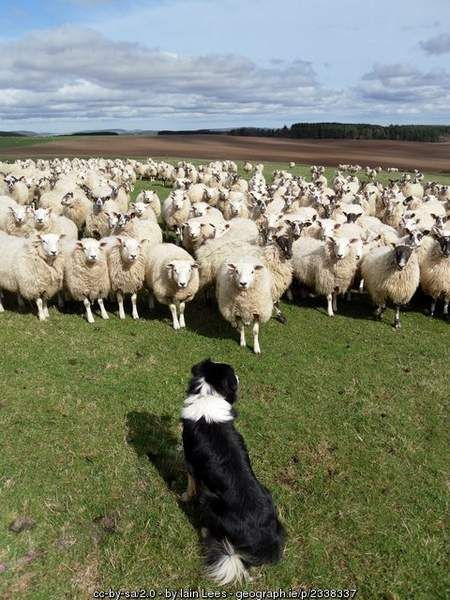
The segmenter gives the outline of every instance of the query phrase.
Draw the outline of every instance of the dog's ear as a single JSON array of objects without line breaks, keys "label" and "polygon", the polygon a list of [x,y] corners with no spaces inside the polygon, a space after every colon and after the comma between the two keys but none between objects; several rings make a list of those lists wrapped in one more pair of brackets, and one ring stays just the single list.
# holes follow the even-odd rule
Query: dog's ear
[{"label": "dog's ear", "polygon": [[194,377],[197,377],[204,376],[207,369],[208,364],[212,362],[210,358],[208,358],[195,365],[191,367],[191,372]]}]

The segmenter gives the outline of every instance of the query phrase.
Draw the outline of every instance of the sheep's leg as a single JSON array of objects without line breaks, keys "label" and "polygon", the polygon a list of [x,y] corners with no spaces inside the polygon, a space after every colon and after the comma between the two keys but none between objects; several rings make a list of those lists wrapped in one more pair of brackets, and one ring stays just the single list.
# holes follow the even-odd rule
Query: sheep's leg
[{"label": "sheep's leg", "polygon": [[361,294],[364,290],[364,280],[362,277],[359,284],[359,291]]},{"label": "sheep's leg", "polygon": [[384,313],[386,309],[386,305],[384,304],[378,306],[375,312],[375,315],[378,320],[382,320],[383,318]]},{"label": "sheep's leg", "polygon": [[437,300],[433,298],[431,303],[430,312],[430,316],[433,317],[435,313],[436,306]]},{"label": "sheep's leg", "polygon": [[188,477],[187,490],[182,494],[181,499],[183,502],[187,502],[197,495],[197,485],[195,480],[188,472]]},{"label": "sheep's leg", "polygon": [[284,324],[288,323],[286,318],[281,311],[281,310],[279,306],[279,301],[278,301],[274,303],[275,319],[281,323]]},{"label": "sheep's leg", "polygon": [[261,354],[261,351],[259,341],[259,332],[260,326],[259,322],[258,317],[255,317],[254,323],[253,326],[253,343],[254,353],[257,354]]},{"label": "sheep's leg", "polygon": [[177,309],[176,305],[172,303],[169,306],[171,313],[173,321],[173,328],[176,330],[180,329],[180,326],[177,314]]},{"label": "sheep's leg", "polygon": [[245,328],[245,326],[242,320],[238,318],[237,322],[240,333],[240,346],[242,347],[246,347]]},{"label": "sheep's leg", "polygon": [[293,302],[294,299],[292,291],[290,287],[289,287],[286,292],[286,297],[289,302]]},{"label": "sheep's leg", "polygon": [[117,292],[117,294],[116,294],[119,310],[119,318],[123,320],[124,318],[125,320],[124,301],[123,295],[121,292]]},{"label": "sheep's leg", "polygon": [[36,299],[36,303],[38,312],[38,317],[40,321],[44,321],[45,319],[45,313],[43,307],[43,302],[41,298],[40,297]]},{"label": "sheep's leg", "polygon": [[400,305],[396,305],[396,312],[394,322],[394,324],[393,324],[396,329],[400,329],[401,328],[400,317]]},{"label": "sheep's leg", "polygon": [[184,315],[185,309],[185,302],[181,302],[179,306],[179,322],[180,328],[185,328],[185,319]]},{"label": "sheep's leg", "polygon": [[17,296],[17,300],[19,311],[22,312],[25,310],[25,303],[20,293],[18,293]]},{"label": "sheep's leg", "polygon": [[139,316],[137,308],[137,294],[135,293],[131,295],[132,311],[132,315],[133,319],[138,320],[139,320]]},{"label": "sheep's leg", "polygon": [[61,310],[63,310],[65,305],[63,292],[61,290],[57,295],[57,300],[58,308]]},{"label": "sheep's leg", "polygon": [[85,298],[83,301],[86,311],[86,316],[88,323],[95,323],[91,308],[91,304],[88,298]]},{"label": "sheep's leg", "polygon": [[153,296],[152,292],[149,291],[148,300],[148,306],[149,310],[153,310],[155,306],[154,296]]},{"label": "sheep's leg", "polygon": [[0,313],[1,313],[5,312],[4,305],[3,307],[3,302],[4,298],[3,291],[0,290]]},{"label": "sheep's leg", "polygon": [[444,304],[443,313],[444,315],[448,315],[449,313],[449,298],[445,298],[444,300]]},{"label": "sheep's leg", "polygon": [[47,298],[44,298],[43,301],[43,308],[44,318],[47,319],[49,318],[48,302]]},{"label": "sheep's leg", "polygon": [[328,294],[327,297],[327,310],[328,314],[330,317],[334,316],[333,309],[333,294]]},{"label": "sheep's leg", "polygon": [[109,317],[107,312],[104,306],[104,302],[102,298],[98,298],[97,300],[98,306],[99,306],[102,319],[107,320],[109,319]]},{"label": "sheep's leg", "polygon": [[346,293],[346,298],[347,302],[351,302],[352,296],[351,290],[349,289]]}]

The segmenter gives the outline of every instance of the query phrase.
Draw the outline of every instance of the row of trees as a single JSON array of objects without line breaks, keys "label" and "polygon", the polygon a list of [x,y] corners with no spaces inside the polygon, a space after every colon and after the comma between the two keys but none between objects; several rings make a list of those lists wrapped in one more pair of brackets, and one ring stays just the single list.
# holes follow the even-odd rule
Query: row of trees
[{"label": "row of trees", "polygon": [[279,129],[245,127],[231,130],[229,134],[239,136],[280,137],[299,139],[366,139],[415,141],[432,142],[437,142],[450,137],[450,126],[432,125],[392,125],[386,126],[367,124],[323,123],[296,123],[289,127],[285,126]]}]

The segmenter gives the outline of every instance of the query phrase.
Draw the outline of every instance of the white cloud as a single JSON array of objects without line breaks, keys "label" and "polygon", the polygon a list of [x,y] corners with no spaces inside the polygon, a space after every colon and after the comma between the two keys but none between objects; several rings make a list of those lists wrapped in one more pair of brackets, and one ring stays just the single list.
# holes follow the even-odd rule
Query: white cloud
[{"label": "white cloud", "polygon": [[44,31],[36,31],[14,41],[0,43],[0,121],[7,123],[41,123],[49,130],[58,122],[87,122],[94,128],[100,121],[121,127],[134,126],[171,127],[222,126],[238,123],[268,125],[301,120],[331,120],[337,118],[351,120],[378,116],[383,122],[397,115],[414,113],[448,118],[450,102],[450,87],[448,74],[445,70],[428,72],[403,63],[375,65],[371,71],[365,74],[356,86],[338,89],[321,84],[312,62],[301,60],[272,60],[262,64],[234,54],[209,54],[194,56],[152,48],[136,43],[112,40],[92,29],[68,26]]}]

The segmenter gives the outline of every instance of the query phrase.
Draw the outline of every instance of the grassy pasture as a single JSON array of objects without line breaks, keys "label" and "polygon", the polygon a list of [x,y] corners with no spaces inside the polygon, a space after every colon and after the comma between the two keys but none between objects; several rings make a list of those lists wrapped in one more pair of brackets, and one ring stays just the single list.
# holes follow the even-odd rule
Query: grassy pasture
[{"label": "grassy pasture", "polygon": [[[202,576],[196,506],[182,506],[178,498],[186,483],[179,446],[179,414],[191,365],[207,356],[234,364],[242,384],[237,425],[247,442],[256,474],[271,489],[289,536],[284,559],[278,566],[257,570],[255,581],[243,587],[249,591],[302,587],[358,589],[357,599],[444,599],[449,585],[445,560],[448,469],[448,404],[449,324],[439,317],[432,321],[422,313],[423,303],[420,297],[402,317],[403,330],[391,330],[392,311],[388,311],[385,324],[373,321],[369,299],[356,295],[352,304],[341,302],[338,316],[328,319],[322,301],[310,300],[283,304],[288,326],[272,321],[261,330],[261,358],[239,348],[237,334],[222,320],[214,307],[205,306],[200,299],[186,309],[187,330],[174,333],[166,306],[150,314],[142,304],[140,322],[118,320],[115,305],[109,305],[110,320],[88,325],[76,307],[65,315],[52,308],[50,321],[42,325],[33,314],[19,314],[12,302],[1,317],[0,424],[0,598],[91,598],[94,590],[118,589],[213,588]],[[134,192],[150,187],[165,196],[169,190],[141,181]],[[295,172],[306,172],[308,167],[296,167]],[[17,523],[18,517],[26,517],[28,522]]]}]

